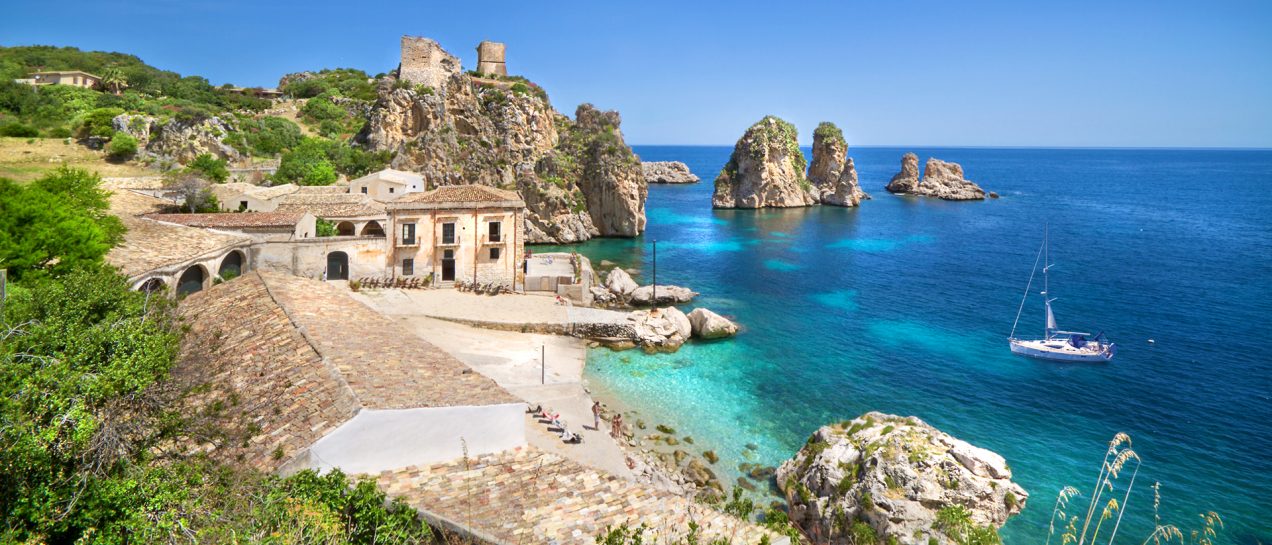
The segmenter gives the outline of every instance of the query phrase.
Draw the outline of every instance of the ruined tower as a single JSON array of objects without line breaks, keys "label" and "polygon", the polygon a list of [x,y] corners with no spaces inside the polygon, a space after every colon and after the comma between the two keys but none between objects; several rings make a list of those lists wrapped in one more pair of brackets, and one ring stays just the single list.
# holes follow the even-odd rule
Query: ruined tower
[{"label": "ruined tower", "polygon": [[495,74],[501,76],[508,76],[505,61],[505,55],[506,47],[504,43],[488,41],[483,41],[477,46],[478,60],[477,71],[484,74]]},{"label": "ruined tower", "polygon": [[[443,89],[451,76],[462,71],[459,59],[445,51],[436,41],[423,37],[403,36],[401,40],[401,58],[399,68],[399,79],[420,85],[428,86],[439,90]],[[500,58],[502,61],[502,47],[500,48]]]}]

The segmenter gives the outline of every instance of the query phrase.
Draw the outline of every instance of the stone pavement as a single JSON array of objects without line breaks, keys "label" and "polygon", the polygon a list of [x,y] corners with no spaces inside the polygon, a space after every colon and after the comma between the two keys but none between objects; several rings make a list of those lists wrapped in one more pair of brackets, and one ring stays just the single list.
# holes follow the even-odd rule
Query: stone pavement
[{"label": "stone pavement", "polygon": [[699,542],[706,543],[716,538],[726,538],[735,545],[755,545],[766,535],[774,545],[787,544],[788,539],[685,498],[643,486],[530,447],[441,464],[406,468],[381,473],[376,480],[389,496],[400,498],[419,510],[434,524],[461,527],[484,539],[505,544],[591,544],[606,527],[647,525],[646,542],[669,543],[686,535],[691,520],[699,525]]}]

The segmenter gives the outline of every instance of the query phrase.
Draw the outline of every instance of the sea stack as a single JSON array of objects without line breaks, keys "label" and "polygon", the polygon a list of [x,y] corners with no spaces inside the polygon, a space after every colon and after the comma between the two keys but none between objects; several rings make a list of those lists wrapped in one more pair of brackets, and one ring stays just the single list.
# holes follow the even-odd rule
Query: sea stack
[{"label": "sea stack", "polygon": [[962,167],[958,164],[929,157],[921,179],[918,174],[918,157],[913,152],[903,155],[901,172],[895,175],[886,187],[889,192],[932,197],[947,200],[985,200],[986,192],[977,184],[964,178]]},{"label": "sea stack", "polygon": [[939,510],[958,504],[965,508],[973,525],[997,528],[1023,509],[1029,494],[1011,479],[1012,473],[1002,456],[953,437],[917,419],[872,412],[852,420],[819,428],[798,453],[779,467],[775,476],[789,503],[791,520],[811,536],[823,536],[817,543],[843,543],[846,530],[858,522],[870,525],[881,543],[952,543],[936,521]]},{"label": "sea stack", "polygon": [[658,162],[642,162],[641,165],[644,176],[647,183],[676,184],[687,184],[700,182],[700,178],[691,172],[689,168],[685,163],[677,161],[660,161]]},{"label": "sea stack", "polygon": [[817,204],[817,198],[812,185],[805,176],[806,161],[798,145],[796,128],[791,124],[774,116],[767,116],[749,128],[737,143],[730,159],[715,180],[713,206],[717,208],[736,208],[797,207]]},{"label": "sea stack", "polygon": [[818,195],[818,199],[821,204],[849,207],[858,206],[862,200],[871,199],[860,188],[853,160],[847,157],[848,146],[841,130],[831,122],[821,122],[814,132],[812,152],[813,159],[808,172],[808,178]]}]

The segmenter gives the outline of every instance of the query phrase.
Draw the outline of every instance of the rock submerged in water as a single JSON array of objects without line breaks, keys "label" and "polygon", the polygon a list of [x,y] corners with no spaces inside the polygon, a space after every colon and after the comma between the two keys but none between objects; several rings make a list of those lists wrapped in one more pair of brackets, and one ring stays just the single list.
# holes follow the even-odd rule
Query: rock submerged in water
[{"label": "rock submerged in water", "polygon": [[1011,470],[1001,456],[952,437],[917,419],[871,412],[856,419],[819,428],[795,457],[783,463],[776,472],[777,483],[788,498],[791,519],[809,535],[826,537],[818,543],[845,541],[839,518],[870,524],[882,542],[895,539],[903,543],[951,542],[935,525],[938,511],[949,506],[962,505],[975,525],[999,527],[1023,509],[1029,494],[1011,479]]},{"label": "rock submerged in water", "polygon": [[733,208],[798,207],[816,204],[817,198],[813,186],[805,176],[806,160],[798,145],[796,128],[791,124],[774,116],[767,116],[749,128],[736,144],[730,159],[715,180],[715,188],[712,201],[715,208]]},{"label": "rock submerged in water", "polygon": [[685,163],[677,161],[662,161],[660,162],[642,162],[641,165],[644,176],[647,183],[678,184],[698,183],[701,179],[691,172],[689,168]]},{"label": "rock submerged in water", "polygon": [[947,200],[984,200],[987,194],[982,188],[973,182],[964,178],[962,167],[958,164],[933,158],[929,158],[925,165],[921,179],[918,170],[918,156],[912,152],[903,155],[901,171],[893,177],[886,187],[888,192],[932,197]]},{"label": "rock submerged in water", "polygon": [[687,315],[692,327],[692,335],[704,339],[714,339],[735,336],[739,329],[735,323],[705,308],[696,308]]}]

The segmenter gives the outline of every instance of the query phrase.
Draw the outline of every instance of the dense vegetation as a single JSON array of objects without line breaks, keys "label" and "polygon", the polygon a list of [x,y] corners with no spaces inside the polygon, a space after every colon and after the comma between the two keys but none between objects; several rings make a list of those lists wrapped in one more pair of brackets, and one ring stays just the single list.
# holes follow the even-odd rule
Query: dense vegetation
[{"label": "dense vegetation", "polygon": [[284,479],[187,452],[188,446],[208,425],[178,410],[182,397],[200,386],[177,383],[168,375],[177,358],[181,330],[167,298],[129,290],[125,279],[103,263],[104,254],[123,231],[117,219],[105,214],[105,195],[97,186],[97,179],[83,170],[62,169],[23,188],[0,178],[0,267],[8,268],[12,279],[0,317],[0,482],[0,543],[319,543],[386,544],[426,542],[432,534],[409,506],[387,500],[371,481],[353,482],[338,471],[323,475],[306,471]]},{"label": "dense vegetation", "polygon": [[[33,129],[43,136],[69,137],[88,112],[101,108],[114,108],[164,118],[178,116],[198,118],[234,111],[259,111],[268,107],[269,101],[238,94],[213,86],[203,77],[181,75],[149,66],[135,56],[118,53],[82,51],[74,47],[21,46],[17,47],[0,47],[0,128],[0,133]],[[61,85],[51,85],[38,88],[14,82],[18,78],[26,78],[33,72],[47,70],[83,70],[113,81],[118,94],[109,89],[97,90]]]},{"label": "dense vegetation", "polygon": [[392,156],[388,151],[372,152],[353,147],[346,143],[311,137],[306,137],[291,151],[283,155],[280,165],[273,178],[280,183],[296,183],[300,185],[329,185],[335,182],[338,174],[343,174],[352,179],[380,169],[387,165]]}]

